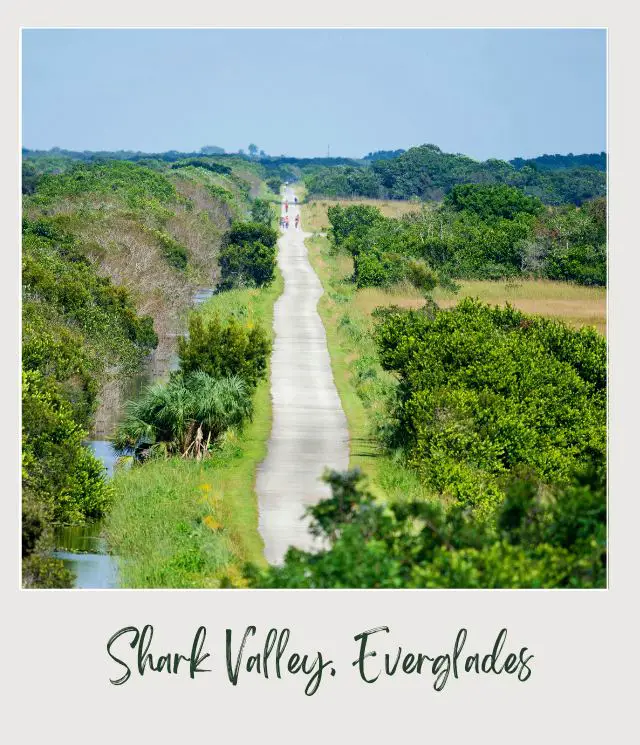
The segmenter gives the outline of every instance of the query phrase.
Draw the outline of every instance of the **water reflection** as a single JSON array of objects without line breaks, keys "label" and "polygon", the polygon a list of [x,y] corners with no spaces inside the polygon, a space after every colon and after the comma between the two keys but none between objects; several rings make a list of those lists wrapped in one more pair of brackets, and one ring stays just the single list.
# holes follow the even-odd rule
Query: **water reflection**
[{"label": "water reflection", "polygon": [[74,587],[80,589],[106,589],[119,587],[118,566],[116,558],[107,553],[107,545],[101,533],[102,529],[101,523],[95,522],[72,526],[60,526],[56,528],[54,536],[55,549],[52,555],[62,560],[67,568],[71,570],[75,576]]},{"label": "water reflection", "polygon": [[[117,558],[109,554],[107,545],[102,532],[103,526],[100,520],[79,525],[57,526],[54,532],[54,547],[53,556],[62,560],[67,568],[75,575],[74,587],[80,589],[106,589],[119,587],[119,578]],[[119,456],[113,448],[111,442],[103,440],[95,440],[85,443],[95,456],[103,465],[108,478],[112,477],[115,465]]]}]

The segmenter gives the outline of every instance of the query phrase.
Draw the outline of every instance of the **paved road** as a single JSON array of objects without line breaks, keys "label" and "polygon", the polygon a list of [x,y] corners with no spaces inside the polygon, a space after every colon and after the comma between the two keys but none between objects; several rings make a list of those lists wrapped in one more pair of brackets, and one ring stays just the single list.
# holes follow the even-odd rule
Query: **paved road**
[{"label": "paved road", "polygon": [[256,486],[259,502],[259,528],[265,544],[265,557],[270,564],[280,564],[288,547],[292,545],[307,550],[315,546],[302,517],[305,508],[330,495],[330,490],[320,479],[326,466],[344,471],[348,467],[349,443],[347,423],[333,379],[324,328],[316,308],[323,291],[320,281],[309,263],[302,230],[296,230],[294,221],[299,209],[293,202],[293,193],[289,188],[284,195],[289,202],[290,227],[279,238],[278,263],[284,278],[284,292],[275,304],[274,315],[275,338],[271,364],[271,391],[273,407],[273,421],[267,456],[258,469]]}]

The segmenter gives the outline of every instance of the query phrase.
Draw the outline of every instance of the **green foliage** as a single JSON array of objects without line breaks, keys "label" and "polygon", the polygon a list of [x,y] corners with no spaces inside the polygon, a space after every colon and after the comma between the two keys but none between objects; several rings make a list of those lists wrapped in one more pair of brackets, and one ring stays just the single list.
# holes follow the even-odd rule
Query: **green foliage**
[{"label": "green foliage", "polygon": [[268,187],[272,192],[276,194],[280,194],[281,189],[284,182],[280,177],[276,176],[268,177],[265,182]]},{"label": "green foliage", "polygon": [[257,222],[236,222],[232,226],[226,237],[226,243],[230,244],[241,245],[259,242],[270,248],[275,247],[278,235],[276,231],[268,224]]},{"label": "green foliage", "polygon": [[[22,381],[22,474],[24,501],[28,518],[24,526],[27,531],[34,531],[39,521],[41,530],[35,532],[39,535],[48,521],[72,523],[99,517],[105,512],[111,497],[110,489],[103,479],[103,467],[83,444],[86,433],[75,420],[72,405],[66,400],[57,384],[37,371],[24,371]],[[30,546],[35,547],[37,536],[32,535],[27,539]]]},{"label": "green foliage", "polygon": [[363,197],[376,198],[383,196],[383,189],[379,179],[371,169],[340,165],[331,167],[322,168],[304,176],[304,182],[309,195],[323,195],[331,197],[354,197],[359,196]]},{"label": "green foliage", "polygon": [[520,190],[504,185],[479,185],[467,184],[454,187],[441,207],[408,215],[399,220],[386,218],[372,206],[330,207],[327,214],[331,223],[330,237],[335,247],[350,252],[354,258],[355,270],[354,278],[359,287],[389,285],[403,278],[416,275],[408,269],[406,262],[420,260],[442,281],[452,277],[472,279],[497,279],[524,274],[578,282],[582,284],[604,284],[606,280],[606,203],[604,199],[587,202],[581,207],[570,206],[545,210],[539,200],[527,196]]},{"label": "green foliage", "polygon": [[244,380],[236,376],[214,378],[201,370],[187,375],[173,374],[168,383],[156,383],[148,387],[144,394],[136,400],[129,402],[124,419],[118,427],[114,441],[115,448],[121,452],[132,451],[141,458],[179,454],[199,459],[207,455],[210,448],[228,428],[240,426],[252,414],[252,402],[248,387]]},{"label": "green foliage", "polygon": [[366,205],[355,205],[344,208],[338,205],[328,207],[327,213],[331,226],[331,237],[334,243],[338,247],[344,246],[349,238],[357,240],[365,236],[370,228],[381,223],[384,219],[381,213],[377,208]]},{"label": "green foliage", "polygon": [[115,194],[121,197],[131,209],[153,209],[178,198],[174,187],[163,175],[143,166],[125,161],[107,161],[90,164],[77,164],[69,172],[56,175],[44,175],[39,182],[37,192],[34,198],[37,204],[45,205],[60,197],[79,196],[91,193],[100,195]]},{"label": "green foliage", "polygon": [[[124,370],[134,370],[141,358],[158,344],[150,317],[139,317],[126,290],[99,276],[78,242],[70,235],[60,230],[52,218],[36,221],[25,220],[23,227],[23,310],[22,459],[23,513],[23,550],[25,557],[41,550],[51,522],[73,523],[100,517],[110,504],[111,492],[103,477],[103,467],[83,445],[96,403],[97,394],[108,367],[118,365]],[[24,567],[29,583],[42,582],[46,586],[60,586],[55,582],[66,582],[64,572],[57,572],[55,563],[35,558]]]},{"label": "green foliage", "polygon": [[225,174],[232,174],[232,168],[223,164],[213,161],[206,160],[199,158],[191,158],[186,160],[171,164],[172,169],[176,169],[185,168],[191,166],[204,169],[214,173]]},{"label": "green foliage", "polygon": [[511,164],[520,169],[526,166],[532,166],[539,170],[560,170],[586,166],[594,168],[601,171],[606,171],[606,152],[576,155],[571,153],[564,155],[556,154],[552,155],[546,154],[530,159],[516,158],[510,161]]},{"label": "green foliage", "polygon": [[32,194],[35,192],[39,178],[38,172],[35,166],[32,162],[23,160],[22,163],[22,194]]},{"label": "green foliage", "polygon": [[546,265],[546,275],[552,279],[572,281],[585,285],[606,285],[607,274],[606,263],[606,246],[601,246],[577,245],[579,246],[557,247],[547,256]]},{"label": "green foliage", "polygon": [[281,567],[272,567],[264,572],[248,570],[253,586],[275,588],[590,588],[606,586],[606,499],[602,473],[591,471],[578,476],[565,486],[543,491],[532,478],[515,478],[507,487],[507,496],[492,523],[475,521],[467,510],[457,507],[446,510],[441,505],[419,502],[382,504],[375,501],[364,486],[361,474],[357,470],[344,473],[329,472],[325,477],[332,489],[332,497],[308,509],[312,533],[321,538],[325,547],[312,553],[290,548]]},{"label": "green foliage", "polygon": [[68,589],[73,587],[74,577],[73,573],[66,568],[62,560],[44,555],[33,554],[22,560],[22,582],[24,587],[35,587],[41,589]]},{"label": "green foliage", "polygon": [[266,226],[271,227],[274,217],[274,211],[271,205],[271,203],[266,200],[260,199],[255,199],[251,206],[251,215],[252,221]]},{"label": "green foliage", "polygon": [[267,224],[260,222],[236,222],[232,227],[226,237],[219,256],[219,262],[221,274],[220,289],[226,290],[234,287],[253,286],[261,287],[270,284],[275,277],[277,232]]},{"label": "green foliage", "polygon": [[188,261],[188,254],[186,248],[164,231],[153,229],[148,229],[148,231],[157,241],[168,263],[177,269],[182,270],[186,269]]},{"label": "green foliage", "polygon": [[606,177],[600,163],[567,167],[564,163],[556,170],[541,169],[524,161],[516,167],[511,163],[494,159],[478,162],[466,156],[443,153],[437,146],[430,144],[412,148],[393,157],[372,157],[365,161],[365,165],[339,165],[308,169],[304,179],[309,194],[333,197],[366,197],[440,199],[458,184],[504,184],[518,188],[548,204],[580,203],[595,197],[604,196],[606,189]]},{"label": "green foliage", "polygon": [[398,375],[400,383],[391,444],[404,448],[408,462],[434,492],[486,515],[504,498],[500,478],[524,465],[539,479],[547,483],[566,483],[577,467],[606,461],[606,342],[592,329],[573,331],[558,322],[528,316],[511,308],[492,308],[466,298],[454,310],[438,312],[433,320],[421,312],[395,312],[387,314],[376,333],[382,366]]},{"label": "green foliage", "polygon": [[485,221],[500,218],[512,220],[520,214],[527,214],[536,215],[543,211],[543,206],[539,199],[526,196],[523,192],[516,188],[503,185],[463,184],[454,186],[450,193],[446,197],[444,202],[455,210],[472,212]]},{"label": "green foliage", "polygon": [[264,378],[271,347],[269,339],[262,325],[251,321],[244,323],[232,316],[223,321],[216,313],[205,324],[200,314],[195,313],[190,316],[188,338],[179,340],[178,350],[181,369],[186,375],[200,370],[215,378],[239,376],[251,387],[255,386],[259,380]]},{"label": "green foliage", "polygon": [[[23,227],[23,264],[22,271],[23,299],[28,312],[39,304],[41,317],[59,316],[72,333],[79,331],[94,345],[101,348],[100,355],[107,351],[111,358],[134,366],[140,358],[158,344],[150,318],[138,316],[129,295],[124,288],[113,285],[110,280],[99,276],[80,245],[70,234],[60,231],[53,220],[25,221]],[[40,331],[46,331],[41,322]],[[32,320],[27,312],[27,321]]]}]

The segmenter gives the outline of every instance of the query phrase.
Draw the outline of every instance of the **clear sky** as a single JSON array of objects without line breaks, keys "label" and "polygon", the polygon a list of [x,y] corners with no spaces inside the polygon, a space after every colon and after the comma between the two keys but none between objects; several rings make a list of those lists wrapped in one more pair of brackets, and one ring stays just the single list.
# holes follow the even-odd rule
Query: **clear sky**
[{"label": "clear sky", "polygon": [[370,151],[433,143],[445,151],[463,153],[479,159],[529,157],[544,153],[599,152],[606,148],[606,32],[595,30],[118,30],[24,30],[22,42],[23,147],[37,149],[55,146],[75,150],[197,151],[204,145],[217,145],[234,152],[252,142],[271,155],[325,156],[330,145],[331,155],[360,157]]}]

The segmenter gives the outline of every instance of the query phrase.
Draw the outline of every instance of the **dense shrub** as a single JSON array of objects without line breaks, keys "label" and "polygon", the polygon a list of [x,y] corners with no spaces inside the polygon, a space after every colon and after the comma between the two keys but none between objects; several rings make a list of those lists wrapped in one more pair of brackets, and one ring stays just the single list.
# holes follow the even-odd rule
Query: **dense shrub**
[{"label": "dense shrub", "polygon": [[265,183],[272,192],[276,194],[280,194],[283,183],[282,179],[276,176],[271,177],[266,179]]},{"label": "dense shrub", "polygon": [[271,228],[274,216],[274,212],[270,204],[267,200],[259,199],[255,199],[251,206],[251,216],[253,222],[262,224]]},{"label": "dense shrub", "polygon": [[258,222],[235,222],[225,237],[225,243],[239,245],[254,243],[259,242],[268,247],[275,247],[278,236],[277,232],[269,225]]},{"label": "dense shrub", "polygon": [[534,479],[522,477],[512,479],[506,489],[506,497],[492,522],[478,522],[466,509],[455,507],[445,510],[441,505],[418,502],[382,504],[368,493],[358,470],[344,473],[329,472],[325,478],[332,488],[332,497],[308,509],[312,533],[321,539],[322,548],[311,553],[290,547],[283,565],[261,573],[250,569],[251,584],[258,587],[281,588],[588,588],[606,587],[606,497],[602,471],[592,469],[574,476],[568,484],[543,491]]},{"label": "dense shrub", "polygon": [[[37,371],[25,371],[22,381],[22,477],[25,502],[31,523],[23,525],[28,531],[33,529],[40,515],[43,529],[46,522],[74,523],[102,516],[109,502],[110,489],[103,479],[103,466],[82,443],[87,434],[75,420],[72,406],[61,393],[60,387]],[[28,546],[36,547],[36,536],[27,537]]]},{"label": "dense shrub", "polygon": [[382,222],[384,218],[377,208],[366,205],[355,205],[344,208],[338,205],[328,207],[327,213],[331,226],[331,237],[335,245],[339,247],[344,246],[347,240],[352,237],[356,239],[364,237],[370,228]]},{"label": "dense shrub", "polygon": [[512,220],[520,214],[538,215],[543,209],[542,203],[536,198],[526,196],[523,192],[516,188],[503,185],[489,185],[464,184],[455,186],[443,201],[457,211],[467,211],[475,214],[485,221],[500,218]]},{"label": "dense shrub", "polygon": [[163,254],[170,265],[180,270],[186,269],[188,261],[188,254],[186,248],[164,231],[155,229],[149,229],[149,233],[155,238],[159,245]]},{"label": "dense shrub", "polygon": [[260,287],[271,283],[275,275],[277,248],[276,250],[277,232],[269,225],[258,222],[240,222],[234,224],[226,237],[219,256],[219,263],[221,275],[220,289],[229,289],[233,287],[252,286]]},{"label": "dense shrub", "polygon": [[259,324],[251,322],[244,323],[232,316],[223,322],[217,314],[205,323],[200,314],[192,314],[189,323],[189,338],[180,338],[178,349],[181,369],[186,375],[200,370],[215,378],[239,376],[252,388],[264,377],[271,346],[264,328]]},{"label": "dense shrub", "polygon": [[370,206],[330,207],[327,212],[331,225],[330,238],[334,246],[353,254],[355,266],[354,278],[359,287],[392,284],[404,272],[402,261],[421,260],[442,278],[497,279],[525,274],[588,284],[606,284],[606,205],[604,199],[587,202],[581,207],[569,206],[545,210],[539,201],[510,186],[461,185],[454,188],[442,207],[405,216],[401,219],[384,218],[376,208]]},{"label": "dense shrub", "polygon": [[22,560],[22,580],[24,588],[35,587],[41,589],[68,589],[73,587],[74,577],[73,573],[67,569],[61,560],[47,555],[33,554]]},{"label": "dense shrub", "polygon": [[132,208],[149,209],[166,203],[177,198],[177,194],[172,184],[161,174],[153,170],[131,162],[111,160],[89,164],[79,163],[67,172],[54,175],[46,174],[39,180],[37,191],[34,197],[36,203],[45,205],[56,198],[90,194],[96,195],[117,194]]},{"label": "dense shrub", "polygon": [[383,196],[382,185],[374,172],[369,168],[346,166],[345,165],[322,168],[304,177],[304,182],[309,195],[322,195],[338,197],[353,197],[357,196],[375,198]]},{"label": "dense shrub", "polygon": [[434,492],[486,514],[504,497],[500,478],[524,465],[540,480],[547,483],[566,483],[577,467],[605,462],[606,444],[606,342],[592,329],[572,331],[559,322],[528,316],[511,308],[492,308],[466,298],[454,310],[438,312],[433,320],[423,313],[397,311],[387,315],[376,333],[382,366],[398,375],[400,382],[395,419],[397,425],[391,443],[404,449],[408,462]]},{"label": "dense shrub", "polygon": [[196,167],[205,169],[214,173],[223,174],[228,174],[232,173],[232,169],[230,167],[223,164],[206,160],[199,158],[193,158],[171,164],[173,169],[177,169],[189,167]]}]

